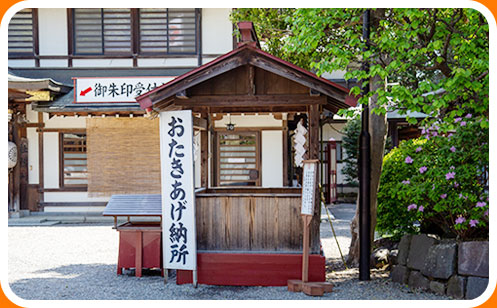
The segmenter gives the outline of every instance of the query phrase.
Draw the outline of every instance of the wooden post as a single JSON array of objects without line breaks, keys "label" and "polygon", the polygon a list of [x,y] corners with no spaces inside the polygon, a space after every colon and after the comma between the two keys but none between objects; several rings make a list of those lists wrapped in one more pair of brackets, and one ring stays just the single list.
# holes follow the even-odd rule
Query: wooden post
[{"label": "wooden post", "polygon": [[210,129],[212,121],[210,119],[208,113],[202,113],[201,116],[202,118],[207,119],[207,130],[200,130],[200,148],[201,154],[200,152],[201,174],[201,187],[208,188],[208,180],[209,176],[208,169],[208,154],[209,156],[208,145],[209,141],[208,137],[208,133]]},{"label": "wooden post", "polygon": [[304,215],[306,214],[302,215],[303,227],[303,252],[302,273],[302,282],[304,283],[308,282],[308,278],[309,256],[309,232],[310,224],[312,219],[312,215]]}]

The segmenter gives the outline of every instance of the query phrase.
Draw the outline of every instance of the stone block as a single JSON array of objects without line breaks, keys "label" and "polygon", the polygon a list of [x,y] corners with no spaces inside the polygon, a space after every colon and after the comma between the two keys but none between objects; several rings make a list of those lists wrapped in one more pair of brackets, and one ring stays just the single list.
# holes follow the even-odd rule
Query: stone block
[{"label": "stone block", "polygon": [[465,293],[466,281],[466,277],[455,275],[453,275],[449,280],[447,284],[447,287],[446,294],[455,298],[460,299],[464,298]]},{"label": "stone block", "polygon": [[411,271],[409,276],[408,285],[412,288],[416,288],[420,289],[427,290],[430,288],[430,283],[429,279],[425,277],[418,271]]},{"label": "stone block", "polygon": [[402,265],[406,265],[407,263],[407,259],[409,251],[410,244],[412,236],[413,235],[407,234],[402,237],[399,243],[398,247],[397,264]]},{"label": "stone block", "polygon": [[455,272],[456,265],[456,261],[457,243],[448,243],[442,244],[434,245],[430,247],[426,256],[424,266],[420,273],[426,276],[435,278],[446,279],[450,278]]},{"label": "stone block", "polygon": [[486,289],[488,285],[488,278],[474,277],[471,276],[467,278],[466,291],[466,298],[469,299],[474,299],[480,296]]},{"label": "stone block", "polygon": [[391,277],[392,281],[404,284],[407,284],[409,279],[409,269],[405,266],[399,265],[395,265],[392,270],[390,274],[390,279]]},{"label": "stone block", "polygon": [[445,283],[444,283],[437,281],[430,281],[430,290],[435,293],[442,295],[445,295],[445,291],[446,287]]},{"label": "stone block", "polygon": [[461,275],[475,276],[484,277],[488,278],[489,274],[489,245],[488,241],[474,241],[470,242],[464,242],[459,244],[458,255],[458,273]]},{"label": "stone block", "polygon": [[430,237],[424,234],[419,235],[413,235],[411,241],[408,255],[407,260],[407,265],[410,269],[421,270],[424,268],[425,260],[429,250],[433,245],[438,243],[437,239]]}]

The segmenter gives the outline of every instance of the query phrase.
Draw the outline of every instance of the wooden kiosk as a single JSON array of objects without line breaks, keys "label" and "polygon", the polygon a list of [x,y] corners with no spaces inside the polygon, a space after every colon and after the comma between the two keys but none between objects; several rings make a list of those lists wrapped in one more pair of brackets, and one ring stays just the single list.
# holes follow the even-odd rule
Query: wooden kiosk
[{"label": "wooden kiosk", "polygon": [[[291,163],[292,153],[291,124],[300,119],[307,123],[307,148],[306,159],[319,159],[319,130],[321,112],[326,109],[332,112],[355,105],[355,100],[349,96],[347,89],[260,50],[251,22],[239,24],[243,40],[236,49],[147,93],[136,98],[141,107],[149,112],[158,112],[172,110],[192,110],[194,117],[194,128],[200,131],[199,157],[200,189],[196,189],[197,271],[198,283],[220,285],[245,285],[286,286],[289,279],[301,278],[303,227],[300,213],[301,201],[301,187],[294,185],[297,172]],[[325,258],[321,254],[319,237],[320,207],[316,205],[310,225],[309,281],[325,281]],[[273,134],[263,132],[277,130],[278,154],[273,162],[265,158],[275,143],[266,137]],[[192,272],[178,270],[177,283],[192,283]],[[261,117],[274,119],[282,124],[278,127],[269,127],[257,123]],[[282,185],[267,184],[264,177],[269,175],[279,177]],[[240,122],[232,123],[232,117],[236,117]],[[244,118],[248,119],[243,127],[240,123]]]}]

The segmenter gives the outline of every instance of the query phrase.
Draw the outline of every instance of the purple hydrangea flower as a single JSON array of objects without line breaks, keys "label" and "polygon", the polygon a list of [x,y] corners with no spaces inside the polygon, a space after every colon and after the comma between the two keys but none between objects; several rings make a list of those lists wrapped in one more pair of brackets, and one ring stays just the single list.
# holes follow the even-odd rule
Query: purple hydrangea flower
[{"label": "purple hydrangea flower", "polygon": [[471,227],[475,227],[479,222],[478,220],[472,219],[471,219],[469,223],[469,224]]},{"label": "purple hydrangea flower", "polygon": [[453,135],[453,133],[450,133],[446,136],[450,139]]},{"label": "purple hydrangea flower", "polygon": [[405,163],[410,164],[414,161],[413,160],[410,156],[407,156],[405,159]]},{"label": "purple hydrangea flower", "polygon": [[469,113],[464,117],[466,118],[470,118],[473,116],[471,115],[473,114]]},{"label": "purple hydrangea flower", "polygon": [[450,172],[445,175],[446,179],[447,180],[454,179],[455,177],[455,172]]},{"label": "purple hydrangea flower", "polygon": [[401,182],[403,183],[402,184],[406,185],[409,184],[410,184],[410,180],[405,180]]},{"label": "purple hydrangea flower", "polygon": [[418,211],[420,212],[424,212],[424,207],[423,206],[419,206]]},{"label": "purple hydrangea flower", "polygon": [[466,122],[465,121],[461,121],[460,125],[462,126],[466,126]]},{"label": "purple hydrangea flower", "polygon": [[453,145],[450,149],[451,152],[455,152],[456,150],[456,149]]},{"label": "purple hydrangea flower", "polygon": [[438,134],[438,132],[436,131],[432,131],[431,135],[432,133],[432,136],[437,136]]},{"label": "purple hydrangea flower", "polygon": [[427,135],[424,137],[428,140],[430,140],[430,136],[428,135]]},{"label": "purple hydrangea flower", "polygon": [[439,196],[443,199],[445,199],[447,196],[447,194],[442,194]]},{"label": "purple hydrangea flower", "polygon": [[427,167],[425,166],[423,166],[419,168],[419,172],[422,174],[427,171]]},{"label": "purple hydrangea flower", "polygon": [[419,147],[415,149],[416,154],[417,153],[421,151],[422,149],[423,148]]},{"label": "purple hydrangea flower", "polygon": [[454,123],[460,122],[462,119],[461,117],[458,117],[454,119]]},{"label": "purple hydrangea flower", "polygon": [[485,216],[488,216],[489,212],[487,209],[484,213]]},{"label": "purple hydrangea flower", "polygon": [[481,201],[480,201],[478,202],[477,202],[475,207],[482,207],[486,206],[486,203]]},{"label": "purple hydrangea flower", "polygon": [[461,224],[465,222],[467,220],[463,217],[458,217],[455,221],[456,224]]},{"label": "purple hydrangea flower", "polygon": [[426,133],[426,129],[424,128],[421,129],[421,134],[425,134]]},{"label": "purple hydrangea flower", "polygon": [[455,189],[456,188],[460,186],[459,183],[455,182],[454,185]]},{"label": "purple hydrangea flower", "polygon": [[417,208],[417,205],[415,204],[410,204],[407,208],[408,211],[410,211]]},{"label": "purple hydrangea flower", "polygon": [[453,170],[456,168],[454,166],[450,166],[450,169]]}]

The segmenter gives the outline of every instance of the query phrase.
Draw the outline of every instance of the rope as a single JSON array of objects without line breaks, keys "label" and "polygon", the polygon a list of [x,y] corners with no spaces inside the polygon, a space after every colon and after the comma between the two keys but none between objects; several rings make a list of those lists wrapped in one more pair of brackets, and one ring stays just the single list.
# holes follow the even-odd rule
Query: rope
[{"label": "rope", "polygon": [[[336,242],[342,261],[346,269],[348,270],[348,267],[346,263],[343,255],[333,226],[330,214],[328,209],[325,205],[324,207],[326,211],[332,232]],[[321,184],[319,184],[320,198],[322,203],[325,204],[325,200],[324,197],[324,193]]]}]

